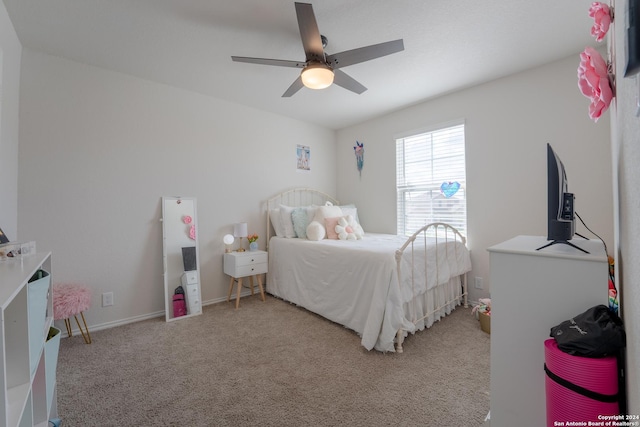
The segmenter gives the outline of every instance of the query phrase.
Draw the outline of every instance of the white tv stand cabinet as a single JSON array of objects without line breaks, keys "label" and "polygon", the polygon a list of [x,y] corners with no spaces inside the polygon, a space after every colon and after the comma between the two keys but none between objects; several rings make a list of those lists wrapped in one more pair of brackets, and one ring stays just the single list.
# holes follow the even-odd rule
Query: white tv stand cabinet
[{"label": "white tv stand cabinet", "polygon": [[[36,253],[12,259],[0,260],[0,359],[4,368],[0,371],[0,426],[20,427],[37,426],[47,427],[50,419],[57,417],[56,393],[56,369],[60,335],[59,329],[53,338],[48,339],[48,335],[53,325],[53,309],[50,253]],[[29,281],[40,270],[46,271],[48,276],[34,282]]]},{"label": "white tv stand cabinet", "polygon": [[544,341],[550,337],[550,328],[598,304],[608,304],[608,262],[602,241],[596,240],[574,239],[573,243],[586,250],[589,255],[565,244],[556,244],[541,250],[535,250],[548,242],[545,237],[529,236],[519,236],[487,249],[490,253],[490,276],[492,311],[490,368],[491,372],[491,402],[490,407],[491,427],[538,427],[546,425],[546,404],[544,362]]}]

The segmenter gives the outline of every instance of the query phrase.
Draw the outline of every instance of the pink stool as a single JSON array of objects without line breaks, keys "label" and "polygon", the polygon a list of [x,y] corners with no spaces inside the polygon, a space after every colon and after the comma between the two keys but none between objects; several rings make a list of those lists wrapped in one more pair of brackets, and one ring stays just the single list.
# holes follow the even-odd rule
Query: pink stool
[{"label": "pink stool", "polygon": [[[86,344],[90,344],[92,342],[83,312],[87,310],[91,304],[91,293],[89,288],[83,285],[75,284],[54,284],[53,289],[53,298],[54,320],[60,320],[64,319],[69,338],[72,336],[70,317],[74,317]],[[84,331],[77,318],[78,313],[81,315],[84,325]]]}]

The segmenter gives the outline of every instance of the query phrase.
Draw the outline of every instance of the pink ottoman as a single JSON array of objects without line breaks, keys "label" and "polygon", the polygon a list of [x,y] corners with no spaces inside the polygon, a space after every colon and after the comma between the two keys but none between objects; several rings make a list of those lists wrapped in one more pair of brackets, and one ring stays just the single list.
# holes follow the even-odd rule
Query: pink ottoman
[{"label": "pink ottoman", "polygon": [[[83,312],[89,309],[91,302],[91,292],[89,288],[83,285],[77,284],[54,284],[53,289],[53,298],[54,320],[60,320],[64,319],[66,328],[69,336],[71,337],[72,333],[70,321],[70,316],[74,317],[81,333],[84,339],[85,343],[89,344],[92,342]],[[78,313],[81,315],[84,325],[84,331],[77,318]]]}]

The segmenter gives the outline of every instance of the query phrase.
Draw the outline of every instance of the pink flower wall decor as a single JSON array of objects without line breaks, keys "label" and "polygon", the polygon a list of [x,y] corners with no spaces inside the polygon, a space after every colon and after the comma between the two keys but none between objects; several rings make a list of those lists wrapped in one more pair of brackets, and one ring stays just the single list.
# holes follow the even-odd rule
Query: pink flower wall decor
[{"label": "pink flower wall decor", "polygon": [[183,218],[184,225],[185,224],[190,224],[192,221],[192,217],[188,215],[185,215]]},{"label": "pink flower wall decor", "polygon": [[189,233],[189,237],[193,240],[197,239],[196,238],[196,231],[195,226],[193,223],[190,227]]},{"label": "pink flower wall decor", "polygon": [[598,51],[591,47],[587,47],[580,55],[581,60],[577,71],[578,77],[578,85],[580,90],[584,96],[590,99],[591,103],[589,109],[589,117],[597,122],[603,112],[607,110],[613,98],[613,91],[610,83],[607,64]]},{"label": "pink flower wall decor", "polygon": [[610,8],[606,5],[602,3],[598,2],[593,2],[589,10],[589,16],[594,19],[594,24],[591,29],[591,35],[595,37],[598,42],[602,41],[609,29],[612,20],[612,16]]}]

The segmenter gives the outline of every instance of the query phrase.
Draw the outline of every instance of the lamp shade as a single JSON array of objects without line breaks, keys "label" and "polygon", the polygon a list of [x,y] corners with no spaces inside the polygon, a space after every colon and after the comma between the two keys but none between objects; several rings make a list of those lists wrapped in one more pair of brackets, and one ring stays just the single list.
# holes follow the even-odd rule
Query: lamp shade
[{"label": "lamp shade", "polygon": [[327,65],[320,63],[312,63],[304,68],[301,74],[301,80],[306,87],[313,89],[323,89],[328,87],[333,83],[334,77],[333,70]]},{"label": "lamp shade", "polygon": [[244,223],[238,223],[234,224],[234,231],[233,235],[236,237],[247,237],[248,234],[247,223],[242,222]]}]

